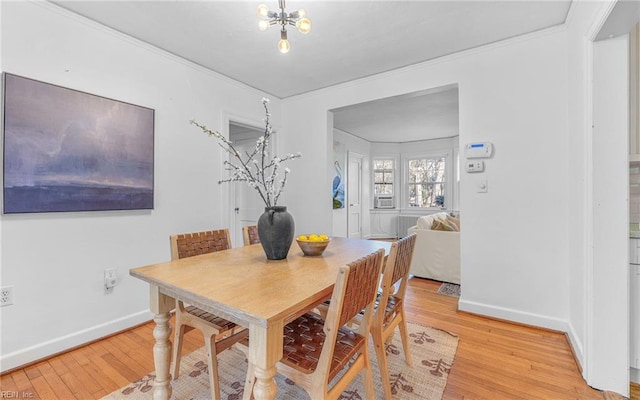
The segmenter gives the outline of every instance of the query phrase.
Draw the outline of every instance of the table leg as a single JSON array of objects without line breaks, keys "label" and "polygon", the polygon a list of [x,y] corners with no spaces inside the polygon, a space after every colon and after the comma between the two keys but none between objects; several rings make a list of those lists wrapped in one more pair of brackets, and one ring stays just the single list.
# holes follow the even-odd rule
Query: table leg
[{"label": "table leg", "polygon": [[171,331],[171,327],[169,323],[170,315],[167,311],[167,313],[160,313],[155,315],[154,319],[156,326],[153,331],[153,335],[156,340],[153,348],[155,369],[156,375],[154,382],[153,400],[167,400],[171,398],[172,390],[170,383],[171,377],[169,373],[171,358],[171,343],[169,339]]},{"label": "table leg", "polygon": [[249,329],[250,341],[249,356],[249,360],[254,366],[256,381],[253,390],[253,395],[256,400],[271,400],[275,399],[277,392],[277,387],[274,378],[277,372],[275,365],[282,358],[283,334],[283,321],[278,321],[266,327],[255,325],[251,325]]},{"label": "table leg", "polygon": [[171,398],[172,390],[170,383],[171,377],[169,372],[171,359],[171,343],[169,339],[171,331],[171,327],[169,323],[170,316],[169,311],[175,306],[175,300],[172,298],[160,293],[158,287],[150,286],[150,309],[155,314],[154,319],[156,326],[153,331],[153,335],[156,341],[153,348],[154,362],[156,376],[154,382],[153,400],[167,400]]}]

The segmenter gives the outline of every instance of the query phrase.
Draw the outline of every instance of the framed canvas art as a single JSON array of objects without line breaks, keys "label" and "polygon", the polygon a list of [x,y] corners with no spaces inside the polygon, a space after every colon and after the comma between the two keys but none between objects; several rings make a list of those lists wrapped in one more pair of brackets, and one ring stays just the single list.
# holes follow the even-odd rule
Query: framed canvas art
[{"label": "framed canvas art", "polygon": [[153,209],[154,171],[154,110],[143,107],[10,74],[4,73],[4,167],[3,172],[4,214],[29,213]]}]

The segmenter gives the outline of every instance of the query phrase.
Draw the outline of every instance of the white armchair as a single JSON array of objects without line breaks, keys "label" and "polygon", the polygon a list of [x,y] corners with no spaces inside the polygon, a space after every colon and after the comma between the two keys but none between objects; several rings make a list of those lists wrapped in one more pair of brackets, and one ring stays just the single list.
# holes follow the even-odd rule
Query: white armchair
[{"label": "white armchair", "polygon": [[444,213],[438,213],[418,218],[416,226],[410,227],[407,234],[416,233],[417,237],[410,272],[414,276],[440,281],[460,284],[460,232],[456,231],[431,230],[434,220],[445,221],[448,214]]}]

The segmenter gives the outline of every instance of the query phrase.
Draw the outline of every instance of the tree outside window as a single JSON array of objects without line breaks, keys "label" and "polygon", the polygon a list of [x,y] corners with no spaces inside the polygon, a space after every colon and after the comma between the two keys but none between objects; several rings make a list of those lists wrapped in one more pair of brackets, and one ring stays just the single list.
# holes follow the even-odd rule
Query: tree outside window
[{"label": "tree outside window", "polygon": [[428,208],[443,207],[445,202],[445,156],[440,157],[413,159],[408,160],[409,207],[415,207]]},{"label": "tree outside window", "polygon": [[393,189],[394,175],[394,160],[390,159],[380,159],[378,160],[374,160],[374,195],[392,195],[394,191]]}]

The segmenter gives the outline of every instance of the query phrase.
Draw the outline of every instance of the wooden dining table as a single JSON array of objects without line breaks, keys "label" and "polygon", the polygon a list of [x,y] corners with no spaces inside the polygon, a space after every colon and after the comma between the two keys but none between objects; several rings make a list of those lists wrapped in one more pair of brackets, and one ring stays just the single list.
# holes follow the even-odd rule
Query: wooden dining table
[{"label": "wooden dining table", "polygon": [[171,360],[170,323],[170,313],[178,299],[248,328],[250,341],[248,361],[254,365],[256,381],[253,393],[256,400],[275,399],[278,389],[275,383],[276,364],[283,356],[283,329],[286,324],[331,297],[339,267],[384,248],[388,256],[391,242],[349,238],[333,237],[322,255],[313,257],[305,256],[294,240],[286,260],[268,261],[260,244],[242,247],[131,269],[129,274],[150,284],[150,308],[154,315],[155,327],[153,333],[155,340],[153,351],[156,373],[153,398],[157,400],[170,398],[172,393],[169,370]]}]

